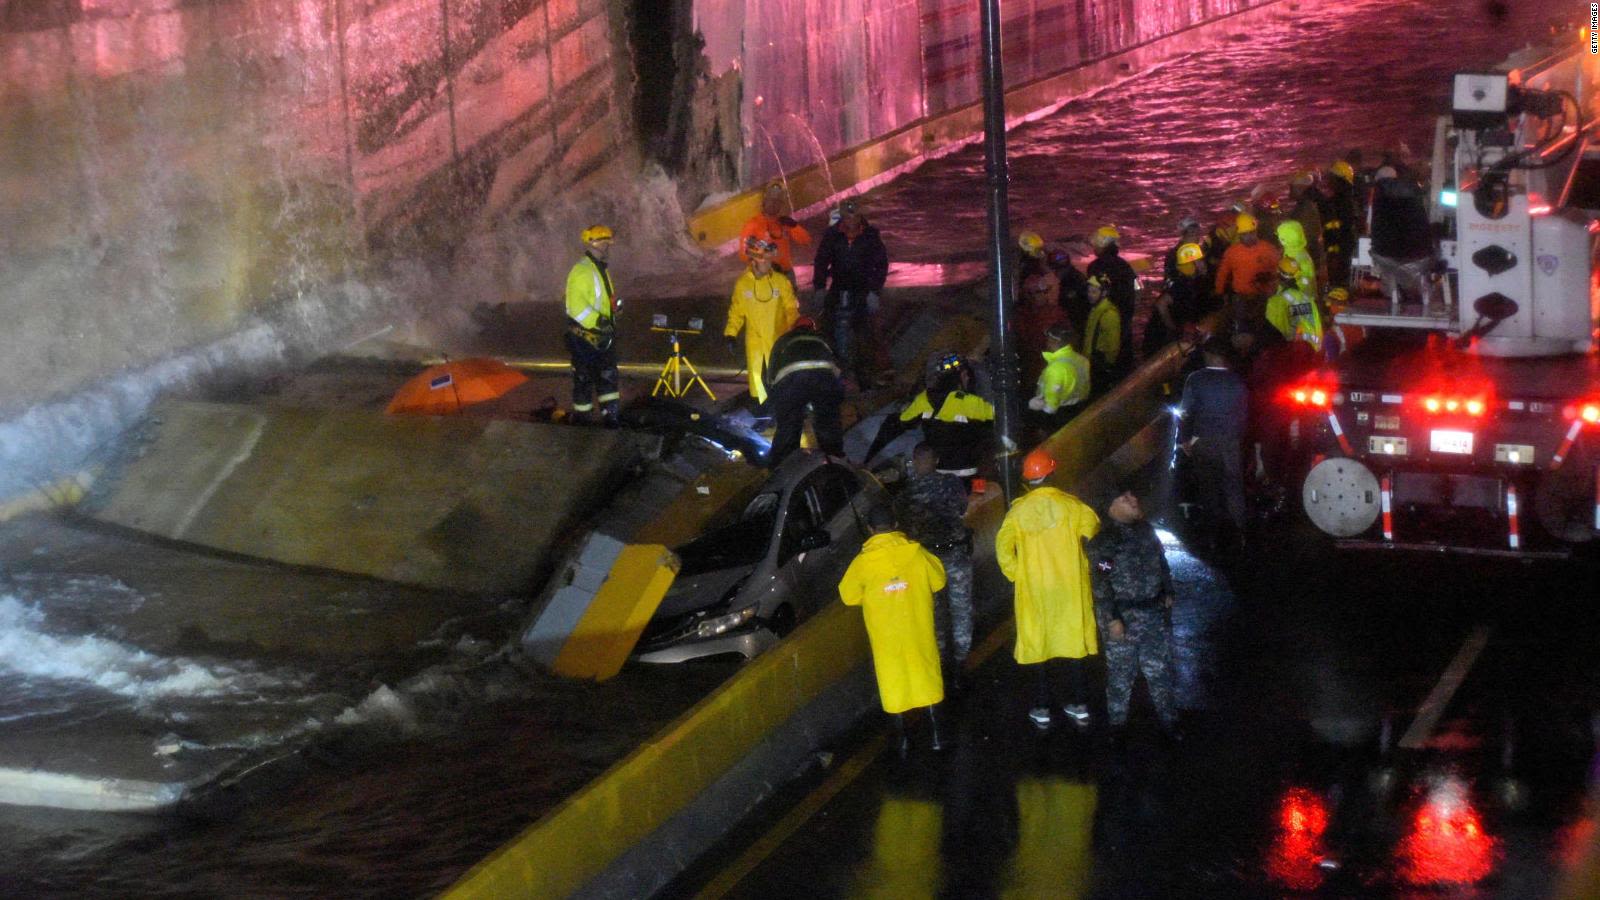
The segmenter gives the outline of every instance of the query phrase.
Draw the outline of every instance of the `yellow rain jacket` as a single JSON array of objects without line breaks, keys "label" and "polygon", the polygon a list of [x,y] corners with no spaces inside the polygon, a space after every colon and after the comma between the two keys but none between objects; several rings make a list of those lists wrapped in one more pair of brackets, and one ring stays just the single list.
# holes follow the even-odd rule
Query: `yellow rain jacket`
[{"label": "yellow rain jacket", "polygon": [[1265,318],[1289,341],[1299,340],[1307,342],[1314,350],[1321,351],[1324,329],[1317,304],[1298,288],[1286,288],[1273,295],[1268,301],[1265,308]]},{"label": "yellow rain jacket", "polygon": [[601,269],[587,253],[570,270],[567,278],[565,292],[565,307],[568,318],[587,330],[594,330],[609,322],[614,316],[614,291],[608,270],[602,274]]},{"label": "yellow rain jacket", "polygon": [[747,270],[736,283],[732,294],[725,334],[728,338],[735,336],[743,329],[750,394],[759,402],[765,402],[767,394],[763,376],[772,348],[777,339],[791,328],[799,313],[798,302],[789,279],[775,271],[767,276],[758,276],[751,270]]},{"label": "yellow rain jacket", "polygon": [[1005,577],[1015,582],[1016,662],[1030,665],[1055,658],[1081,658],[1098,653],[1089,566],[1082,542],[1098,533],[1099,519],[1092,509],[1076,498],[1056,488],[1046,486],[1033,489],[1013,504],[996,537],[996,558]]},{"label": "yellow rain jacket", "polygon": [[934,624],[934,593],[944,587],[946,579],[943,567],[936,557],[898,531],[869,536],[857,558],[849,565],[838,587],[844,604],[862,607],[883,709],[892,714],[941,702],[944,695]]},{"label": "yellow rain jacket", "polygon": [[1046,363],[1046,367],[1039,378],[1036,395],[1042,399],[1044,413],[1055,413],[1059,408],[1076,405],[1088,399],[1090,392],[1090,365],[1088,360],[1069,345],[1054,351],[1046,351],[1041,354]]},{"label": "yellow rain jacket", "polygon": [[1121,336],[1120,313],[1108,296],[1101,299],[1090,312],[1085,329],[1084,349],[1089,359],[1108,367],[1114,365],[1119,357],[1121,346]]}]

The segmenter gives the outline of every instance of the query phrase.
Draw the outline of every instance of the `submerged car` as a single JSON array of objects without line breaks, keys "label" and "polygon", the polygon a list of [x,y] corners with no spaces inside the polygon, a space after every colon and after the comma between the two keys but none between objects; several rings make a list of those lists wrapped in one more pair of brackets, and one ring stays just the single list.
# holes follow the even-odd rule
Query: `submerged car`
[{"label": "submerged car", "polygon": [[676,549],[682,568],[641,637],[637,657],[642,662],[673,663],[722,654],[739,654],[749,659],[769,647],[797,623],[837,597],[837,584],[866,537],[865,515],[872,506],[883,501],[883,490],[869,474],[841,460],[810,453],[795,453],[785,460],[737,516]]}]

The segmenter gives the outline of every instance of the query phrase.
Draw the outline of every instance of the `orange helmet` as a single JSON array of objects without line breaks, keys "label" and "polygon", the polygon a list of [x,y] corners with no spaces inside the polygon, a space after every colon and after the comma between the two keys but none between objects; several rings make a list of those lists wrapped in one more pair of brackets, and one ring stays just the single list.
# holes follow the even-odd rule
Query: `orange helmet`
[{"label": "orange helmet", "polygon": [[1031,451],[1024,459],[1022,469],[1022,475],[1025,481],[1035,481],[1043,479],[1052,473],[1056,467],[1056,461],[1045,448],[1040,447]]}]

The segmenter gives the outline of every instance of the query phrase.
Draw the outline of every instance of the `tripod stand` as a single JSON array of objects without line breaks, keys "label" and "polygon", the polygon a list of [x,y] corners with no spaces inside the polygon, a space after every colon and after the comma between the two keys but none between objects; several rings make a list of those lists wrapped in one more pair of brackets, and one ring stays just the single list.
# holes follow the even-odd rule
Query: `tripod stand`
[{"label": "tripod stand", "polygon": [[[672,351],[662,370],[650,396],[655,396],[663,392],[669,397],[680,398],[687,396],[694,386],[698,385],[714,402],[717,398],[690,361],[681,351],[680,333],[699,334],[699,330],[683,330],[666,327],[652,327],[651,331],[662,331],[669,334]],[[685,371],[689,377],[685,381]]]}]

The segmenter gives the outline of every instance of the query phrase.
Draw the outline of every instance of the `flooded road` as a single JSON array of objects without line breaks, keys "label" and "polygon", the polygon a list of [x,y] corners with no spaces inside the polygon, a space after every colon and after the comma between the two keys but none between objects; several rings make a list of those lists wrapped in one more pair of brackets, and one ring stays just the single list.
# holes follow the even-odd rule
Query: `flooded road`
[{"label": "flooded road", "polygon": [[[1454,805],[1438,821],[1462,833],[1469,821],[1448,778],[1464,777],[1480,829],[1494,835],[1483,856],[1514,895],[1537,896],[1555,835],[1576,828],[1588,742],[1580,697],[1592,696],[1594,648],[1561,634],[1597,635],[1592,612],[1548,600],[1566,582],[1490,581],[1480,569],[1442,570],[1420,598],[1394,599],[1392,585],[1411,573],[1397,561],[1363,578],[1321,559],[1266,559],[1258,580],[1240,587],[1239,625],[1193,653],[1187,695],[1212,723],[1175,759],[1143,743],[1129,767],[1110,766],[1068,740],[1036,746],[1009,716],[1012,675],[1003,670],[974,690],[960,754],[1010,753],[1016,763],[956,789],[883,771],[817,845],[845,849],[815,889],[841,897],[881,886],[932,884],[943,836],[959,820],[990,877],[1004,868],[1025,884],[1085,884],[1129,874],[1127,896],[1236,896],[1240,884],[1265,891],[1322,888],[1345,894],[1412,890],[1404,872],[1427,872],[1435,833],[1422,827],[1423,783]],[[629,671],[604,687],[560,684],[502,663],[466,671],[422,727],[326,745],[269,779],[175,819],[0,809],[0,893],[12,896],[413,896],[434,893],[645,734],[728,675],[728,666]],[[1422,155],[1454,70],[1486,67],[1535,35],[1568,4],[1515,4],[1500,21],[1479,2],[1361,2],[1302,6],[1293,18],[1139,75],[1012,132],[1012,209],[1017,224],[1060,239],[1115,221],[1129,250],[1159,255],[1169,247],[1180,216],[1209,218],[1260,180],[1275,180],[1355,146],[1377,151],[1404,143]],[[867,208],[898,261],[936,265],[977,259],[985,240],[981,151],[973,145],[868,194]],[[1491,627],[1478,668],[1498,675],[1462,694],[1474,715],[1446,714],[1438,754],[1389,772],[1377,752],[1388,712],[1409,718],[1463,642],[1483,623]],[[817,855],[780,854],[754,876],[758,895],[784,895],[783,885],[812,884]],[[1523,804],[1487,805],[1498,772],[1514,773]],[[603,741],[549,740],[599,720],[615,724]],[[1529,655],[1557,661],[1534,678],[1518,667]],[[1467,602],[1493,583],[1503,592],[1485,608]],[[1222,619],[1233,603],[1216,591],[1219,606],[1190,608]],[[1020,854],[1068,842],[1081,855]],[[1510,766],[1500,764],[1506,731],[1516,734]],[[1206,647],[1217,649],[1215,677],[1204,678]],[[32,629],[28,608],[0,609]],[[1374,777],[1389,785],[1381,801],[1370,799]]]}]

